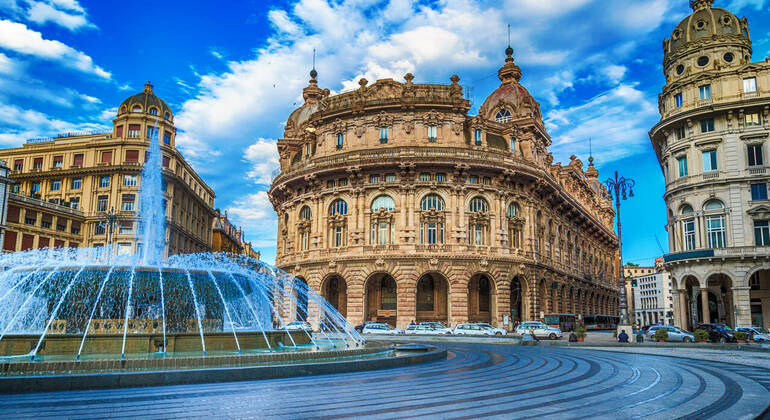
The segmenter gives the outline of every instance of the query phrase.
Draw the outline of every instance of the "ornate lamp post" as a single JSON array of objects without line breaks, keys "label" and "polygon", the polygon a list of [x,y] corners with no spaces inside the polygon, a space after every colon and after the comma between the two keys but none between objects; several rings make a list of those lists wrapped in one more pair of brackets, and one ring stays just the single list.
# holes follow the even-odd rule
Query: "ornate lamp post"
[{"label": "ornate lamp post", "polygon": [[114,208],[110,208],[109,212],[105,212],[101,215],[102,221],[99,222],[99,226],[103,228],[107,231],[107,245],[108,253],[112,253],[111,248],[114,226],[120,226],[117,212],[115,214]]},{"label": "ornate lamp post", "polygon": [[605,182],[606,187],[610,195],[611,200],[614,194],[617,217],[617,227],[619,251],[619,283],[621,287],[619,307],[620,315],[620,322],[618,328],[622,326],[630,326],[630,321],[628,311],[628,307],[625,283],[625,278],[623,268],[622,247],[621,224],[621,213],[620,211],[621,201],[633,196],[633,188],[635,185],[635,181],[629,178],[619,177],[616,170],[613,178],[609,178]]}]

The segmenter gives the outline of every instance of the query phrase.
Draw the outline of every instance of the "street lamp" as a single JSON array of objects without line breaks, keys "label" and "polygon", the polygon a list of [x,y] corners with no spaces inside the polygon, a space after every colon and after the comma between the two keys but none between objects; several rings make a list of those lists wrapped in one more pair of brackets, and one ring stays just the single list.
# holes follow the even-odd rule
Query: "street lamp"
[{"label": "street lamp", "polygon": [[621,287],[619,307],[620,315],[620,322],[618,328],[622,326],[630,326],[630,321],[628,312],[628,308],[625,284],[625,278],[623,268],[622,247],[621,224],[621,213],[620,211],[621,201],[633,196],[633,188],[635,185],[635,181],[629,178],[619,177],[616,170],[613,178],[609,178],[605,182],[606,187],[609,192],[609,198],[612,199],[614,195],[617,217],[617,226],[619,253],[619,283]]},{"label": "street lamp", "polygon": [[99,222],[99,226],[107,231],[107,241],[108,249],[111,249],[112,238],[113,234],[113,230],[116,225],[120,226],[118,218],[118,214],[114,212],[114,208],[110,208],[110,212],[104,212],[102,216],[101,216],[103,220]]}]

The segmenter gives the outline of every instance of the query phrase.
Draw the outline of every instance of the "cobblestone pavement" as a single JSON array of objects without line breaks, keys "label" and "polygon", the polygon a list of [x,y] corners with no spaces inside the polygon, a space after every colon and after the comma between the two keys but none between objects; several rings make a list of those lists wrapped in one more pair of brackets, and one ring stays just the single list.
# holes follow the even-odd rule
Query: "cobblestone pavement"
[{"label": "cobblestone pavement", "polygon": [[455,343],[443,343],[449,350],[449,360],[401,368],[353,373],[254,381],[52,393],[0,395],[0,418],[56,417],[81,419],[114,417],[187,418],[432,418],[471,419],[493,417],[508,419],[515,418],[662,418],[728,418],[732,420],[753,417],[763,411],[770,402],[770,370],[707,360],[697,360],[602,351],[597,349]]}]

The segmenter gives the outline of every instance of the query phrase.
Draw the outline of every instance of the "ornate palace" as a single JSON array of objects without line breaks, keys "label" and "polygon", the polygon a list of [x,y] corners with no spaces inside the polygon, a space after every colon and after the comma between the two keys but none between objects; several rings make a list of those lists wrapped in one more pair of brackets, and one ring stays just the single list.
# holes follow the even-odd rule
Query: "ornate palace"
[{"label": "ornate palace", "polygon": [[665,199],[668,211],[669,254],[665,256],[665,264],[673,279],[676,324],[690,329],[699,322],[722,322],[733,326],[754,324],[770,328],[770,205],[768,201],[768,166],[765,162],[768,151],[770,96],[770,58],[760,62],[751,62],[752,47],[746,18],[739,19],[727,10],[712,7],[713,0],[690,1],[693,13],[678,24],[669,39],[664,41],[663,66],[666,82],[659,97],[660,122],[650,130],[650,139],[659,159],[666,183]]},{"label": "ornate palace", "polygon": [[509,46],[504,66],[497,71],[501,84],[482,104],[477,115],[468,115],[470,105],[455,74],[448,85],[413,83],[414,75],[406,74],[403,83],[388,78],[370,83],[361,78],[358,89],[331,97],[329,90],[318,88],[315,69],[303,94],[305,103],[293,112],[286,123],[284,137],[278,141],[281,170],[268,193],[279,218],[276,265],[307,282],[354,324],[367,320],[381,320],[402,327],[413,321],[440,321],[452,325],[469,320],[511,326],[511,321],[540,319],[544,313],[618,314],[617,238],[613,231],[613,209],[592,163],[584,170],[582,162],[573,156],[568,165],[554,164],[547,147],[551,144],[537,102],[520,83],[521,70],[515,63]]}]

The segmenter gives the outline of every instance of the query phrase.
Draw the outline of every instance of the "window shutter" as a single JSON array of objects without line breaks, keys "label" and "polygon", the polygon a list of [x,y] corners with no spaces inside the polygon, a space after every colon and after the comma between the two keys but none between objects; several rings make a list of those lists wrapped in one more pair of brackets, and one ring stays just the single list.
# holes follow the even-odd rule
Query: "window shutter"
[{"label": "window shutter", "polygon": [[123,134],[123,125],[120,125],[116,127],[116,138],[122,138]]},{"label": "window shutter", "polygon": [[84,155],[82,154],[75,154],[74,157],[73,162],[73,166],[78,167],[82,167],[84,162]]},{"label": "window shutter", "polygon": [[32,235],[27,234],[23,234],[22,239],[22,243],[21,250],[25,251],[27,250],[31,250],[33,247],[34,240],[34,236]]},{"label": "window shutter", "polygon": [[170,158],[166,156],[163,156],[162,162],[162,166],[166,168],[168,168],[170,164]]},{"label": "window shutter", "polygon": [[19,207],[13,206],[8,206],[7,221],[8,222],[15,223],[19,223],[20,209]]},{"label": "window shutter", "polygon": [[42,165],[43,162],[43,158],[34,158],[34,164],[37,165]]},{"label": "window shutter", "polygon": [[16,159],[14,163],[14,166],[23,166],[23,159]]},{"label": "window shutter", "polygon": [[139,151],[137,150],[127,150],[126,153],[126,162],[138,162],[139,158]]},{"label": "window shutter", "polygon": [[50,246],[50,238],[41,236],[39,238],[38,245],[38,249],[41,249],[46,248]]},{"label": "window shutter", "polygon": [[8,251],[15,251],[16,244],[17,238],[17,232],[11,231],[6,231],[4,237],[3,246],[3,250]]},{"label": "window shutter", "polygon": [[104,163],[111,163],[112,161],[112,152],[110,151],[104,151],[106,152],[102,152],[102,157],[101,162]]}]

